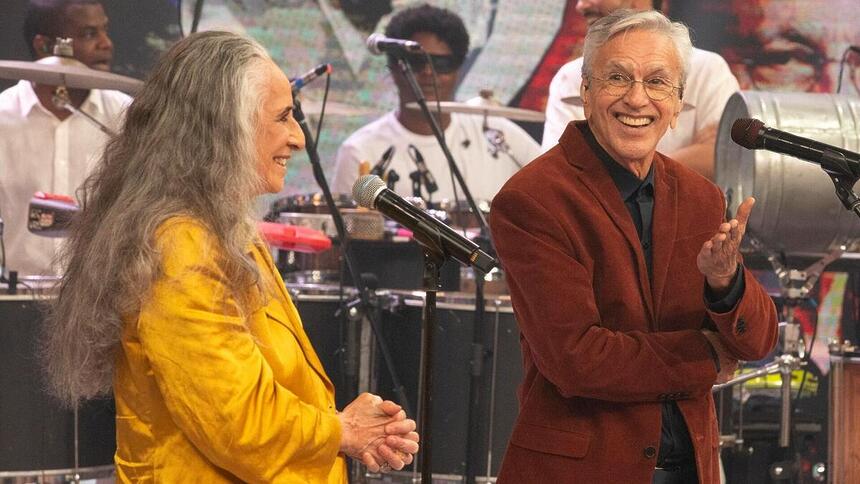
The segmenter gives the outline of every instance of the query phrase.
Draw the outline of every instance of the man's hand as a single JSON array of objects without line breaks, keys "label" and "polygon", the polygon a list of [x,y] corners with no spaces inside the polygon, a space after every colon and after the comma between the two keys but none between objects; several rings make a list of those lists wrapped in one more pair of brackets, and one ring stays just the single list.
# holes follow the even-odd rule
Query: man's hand
[{"label": "man's hand", "polygon": [[346,407],[339,415],[342,428],[341,451],[349,456],[362,461],[372,473],[386,468],[399,470],[413,461],[412,455],[418,451],[418,434],[414,431],[416,427],[414,420],[408,419],[399,405],[390,401],[384,401],[378,396],[367,393],[363,393]]},{"label": "man's hand", "polygon": [[709,330],[700,330],[714,348],[720,363],[720,370],[718,373],[716,383],[719,384],[725,383],[732,379],[738,367],[738,361],[731,356],[723,343],[721,338],[718,333],[713,332]]},{"label": "man's hand", "polygon": [[738,267],[739,258],[739,250],[746,228],[750,213],[755,202],[755,198],[749,197],[739,206],[735,218],[720,225],[716,234],[704,243],[697,257],[697,265],[700,272],[704,275],[709,286],[717,294],[723,293],[729,289]]}]

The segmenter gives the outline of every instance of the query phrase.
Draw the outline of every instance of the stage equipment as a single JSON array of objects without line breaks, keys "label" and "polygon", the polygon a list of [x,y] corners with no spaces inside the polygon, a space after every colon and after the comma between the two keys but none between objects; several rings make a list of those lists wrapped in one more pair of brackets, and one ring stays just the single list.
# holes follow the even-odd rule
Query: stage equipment
[{"label": "stage equipment", "polygon": [[51,297],[49,288],[45,287],[41,296],[36,294],[0,295],[0,369],[0,422],[0,483],[36,482],[49,484],[87,481],[114,476],[113,456],[116,448],[115,433],[115,412],[113,399],[87,401],[75,410],[64,408],[56,399],[45,392],[46,385],[37,353],[39,337],[43,320],[42,312],[45,299]]},{"label": "stage equipment", "polygon": [[[439,102],[439,110],[444,113],[456,113],[475,114],[485,116],[492,116],[501,117],[516,121],[537,122],[545,122],[545,115],[543,112],[505,106],[495,97],[492,90],[482,89],[478,97],[472,98],[464,102],[444,101]],[[405,107],[409,109],[419,110],[421,109],[417,102],[409,102]]]},{"label": "stage equipment", "polygon": [[[743,91],[735,94],[729,99],[719,125],[716,144],[715,169],[716,182],[725,192],[729,209],[733,213],[746,196],[755,196],[757,202],[748,222],[748,230],[775,252],[791,256],[821,257],[848,240],[860,238],[860,224],[853,215],[845,212],[838,202],[829,195],[834,191],[833,184],[819,167],[792,157],[760,150],[753,151],[742,148],[730,139],[731,127],[738,118],[758,118],[770,126],[851,151],[859,151],[860,138],[860,98],[825,94]],[[854,251],[849,243],[848,252]]]},{"label": "stage equipment", "polygon": [[142,81],[112,73],[91,69],[82,63],[72,58],[56,56],[51,56],[32,62],[26,61],[0,60],[0,78],[31,81],[39,84],[55,86],[63,86],[73,89],[106,89],[123,91],[132,94],[136,93],[144,86]]},{"label": "stage equipment", "polygon": [[387,37],[379,33],[373,33],[367,38],[366,43],[369,51],[375,55],[381,55],[386,53],[391,54],[418,53],[422,53],[423,49],[419,43],[414,41]]},{"label": "stage equipment", "polygon": [[860,347],[854,346],[847,342],[841,343],[837,342],[830,345],[830,368],[829,379],[830,383],[828,428],[829,432],[829,455],[827,467],[828,484],[846,484],[860,482],[860,461],[857,451],[860,440]]},{"label": "stage equipment", "polygon": [[294,95],[300,91],[304,86],[323,75],[331,74],[332,70],[332,64],[321,64],[302,75],[290,80],[293,94]]}]

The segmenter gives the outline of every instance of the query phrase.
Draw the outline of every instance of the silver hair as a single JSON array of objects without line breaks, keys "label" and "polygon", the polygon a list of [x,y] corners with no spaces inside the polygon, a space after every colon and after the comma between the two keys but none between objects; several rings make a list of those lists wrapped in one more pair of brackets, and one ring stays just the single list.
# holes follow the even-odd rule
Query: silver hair
[{"label": "silver hair", "polygon": [[689,30],[684,24],[671,21],[661,13],[653,10],[639,11],[628,9],[619,9],[598,20],[589,27],[584,43],[583,52],[583,64],[582,73],[584,78],[591,76],[593,71],[593,64],[596,53],[603,45],[616,36],[632,30],[643,30],[662,34],[671,40],[676,50],[681,67],[681,88],[685,85],[690,66],[690,60],[692,53],[692,43]]},{"label": "silver hair", "polygon": [[268,74],[265,66],[272,61],[262,46],[248,38],[228,32],[202,32],[181,40],[165,54],[128,110],[122,131],[107,144],[100,164],[78,193],[83,207],[74,222],[62,259],[65,269],[58,294],[46,318],[42,354],[51,392],[68,404],[110,392],[124,317],[137,313],[159,274],[161,257],[154,239],[155,230],[169,217],[188,214],[205,225],[223,249],[223,265],[233,295],[247,293],[250,287],[263,285],[256,265],[246,257],[246,248],[257,236],[253,218],[255,194],[261,193],[262,182],[257,171],[256,128]]}]

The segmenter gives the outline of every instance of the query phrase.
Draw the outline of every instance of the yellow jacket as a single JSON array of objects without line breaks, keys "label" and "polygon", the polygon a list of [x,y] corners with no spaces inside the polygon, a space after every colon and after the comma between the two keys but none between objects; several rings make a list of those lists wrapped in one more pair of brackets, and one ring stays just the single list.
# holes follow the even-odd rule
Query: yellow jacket
[{"label": "yellow jacket", "polygon": [[345,458],[338,453],[342,433],[334,404],[334,390],[303,329],[301,321],[266,248],[259,244],[249,250],[276,294],[261,308],[244,319],[235,300],[228,294],[214,239],[201,224],[183,216],[166,221],[157,231],[156,240],[162,254],[162,274],[142,302],[140,313],[123,317],[121,348],[117,355],[114,387],[117,415],[117,448],[115,463],[119,482],[225,482],[346,483]]}]

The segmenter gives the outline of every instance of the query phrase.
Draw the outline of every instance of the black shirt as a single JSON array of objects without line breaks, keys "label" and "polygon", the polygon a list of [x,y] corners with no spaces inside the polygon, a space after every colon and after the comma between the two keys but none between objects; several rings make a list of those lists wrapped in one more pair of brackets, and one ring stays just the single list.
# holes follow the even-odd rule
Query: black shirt
[{"label": "black shirt", "polygon": [[[652,164],[646,177],[642,180],[614,160],[596,140],[586,123],[579,126],[586,140],[605,167],[613,180],[637,230],[650,279],[652,272],[652,220],[654,205],[654,165]],[[687,426],[675,401],[666,401],[662,406],[661,440],[657,461],[657,467],[671,467],[695,465],[694,451]],[[743,293],[743,277],[736,276],[732,287],[727,295],[719,301],[712,301],[710,297],[706,297],[707,307],[716,312],[726,312],[734,308]],[[715,350],[711,348],[717,371],[719,371],[719,362]],[[710,296],[710,292],[706,291],[706,296]]]}]

